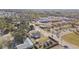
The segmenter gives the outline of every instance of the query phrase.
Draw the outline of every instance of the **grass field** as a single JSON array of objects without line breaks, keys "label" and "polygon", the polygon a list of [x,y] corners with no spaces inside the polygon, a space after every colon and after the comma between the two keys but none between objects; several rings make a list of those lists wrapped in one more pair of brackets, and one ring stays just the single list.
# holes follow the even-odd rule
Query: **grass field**
[{"label": "grass field", "polygon": [[65,35],[62,37],[65,41],[73,44],[77,46],[79,46],[79,35],[73,32],[74,33],[70,33],[66,35]]},{"label": "grass field", "polygon": [[49,39],[47,37],[43,37],[39,39],[38,38],[38,42],[43,43],[47,41]]}]

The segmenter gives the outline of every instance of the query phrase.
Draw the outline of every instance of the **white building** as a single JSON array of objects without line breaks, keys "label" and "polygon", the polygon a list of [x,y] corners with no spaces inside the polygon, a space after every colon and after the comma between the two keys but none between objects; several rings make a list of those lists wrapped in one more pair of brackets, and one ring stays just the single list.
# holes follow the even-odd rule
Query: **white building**
[{"label": "white building", "polygon": [[33,45],[32,41],[28,38],[24,41],[24,43],[16,46],[18,50],[19,49],[28,49],[33,47]]}]

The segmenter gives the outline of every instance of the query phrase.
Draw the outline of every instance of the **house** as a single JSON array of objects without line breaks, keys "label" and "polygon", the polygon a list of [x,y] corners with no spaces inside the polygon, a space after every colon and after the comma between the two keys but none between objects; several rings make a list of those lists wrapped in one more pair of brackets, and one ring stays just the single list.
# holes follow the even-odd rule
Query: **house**
[{"label": "house", "polygon": [[12,33],[10,33],[3,35],[2,38],[4,41],[11,41],[15,38],[10,34]]},{"label": "house", "polygon": [[39,22],[44,23],[48,23],[50,21],[46,18],[43,18],[39,20]]},{"label": "house", "polygon": [[36,39],[40,38],[41,37],[41,33],[39,31],[33,30],[29,32],[31,38]]},{"label": "house", "polygon": [[25,43],[21,44],[20,44],[16,46],[18,50],[19,49],[28,49],[33,48],[33,44],[31,40],[28,38],[23,42]]},{"label": "house", "polygon": [[0,37],[0,41],[1,39],[3,43],[2,46],[3,49],[8,49],[9,44],[13,41],[14,37],[10,34],[12,33],[8,33],[8,34],[3,35]]}]

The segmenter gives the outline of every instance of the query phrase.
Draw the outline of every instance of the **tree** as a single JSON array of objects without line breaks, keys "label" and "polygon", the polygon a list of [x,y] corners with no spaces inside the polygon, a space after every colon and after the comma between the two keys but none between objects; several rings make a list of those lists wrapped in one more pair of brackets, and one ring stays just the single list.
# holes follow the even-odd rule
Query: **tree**
[{"label": "tree", "polygon": [[10,22],[8,22],[8,18],[6,21],[5,18],[1,19],[0,20],[0,29],[8,29],[10,31],[14,28],[14,24],[13,24]]},{"label": "tree", "polygon": [[2,47],[3,41],[1,37],[0,38],[0,49],[2,49]]}]

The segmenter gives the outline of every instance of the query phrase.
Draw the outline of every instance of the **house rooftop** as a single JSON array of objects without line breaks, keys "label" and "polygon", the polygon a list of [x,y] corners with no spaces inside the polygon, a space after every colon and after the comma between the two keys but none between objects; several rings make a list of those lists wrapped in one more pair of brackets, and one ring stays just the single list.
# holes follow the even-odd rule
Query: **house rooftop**
[{"label": "house rooftop", "polygon": [[23,49],[28,48],[32,48],[33,44],[31,40],[28,38],[23,42],[25,43],[15,46],[19,49]]}]

